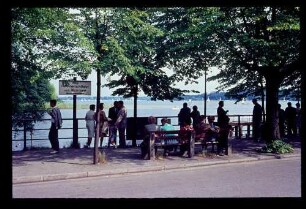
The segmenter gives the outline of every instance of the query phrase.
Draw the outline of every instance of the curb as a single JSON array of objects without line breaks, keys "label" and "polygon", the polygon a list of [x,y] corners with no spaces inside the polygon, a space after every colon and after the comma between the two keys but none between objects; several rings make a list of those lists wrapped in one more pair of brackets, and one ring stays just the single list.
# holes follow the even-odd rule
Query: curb
[{"label": "curb", "polygon": [[205,162],[187,163],[176,165],[152,166],[144,166],[133,168],[122,168],[118,169],[95,171],[91,171],[74,173],[56,174],[52,175],[32,176],[16,177],[12,179],[12,183],[15,184],[42,182],[52,181],[73,179],[89,177],[107,176],[122,175],[142,173],[149,172],[153,172],[175,170],[190,169],[200,167],[208,166],[225,164],[234,163],[241,163],[257,161],[262,160],[271,160],[289,158],[300,158],[301,156],[300,154],[280,155],[268,156],[264,156],[250,157],[238,159],[227,159],[218,161],[210,162]]}]

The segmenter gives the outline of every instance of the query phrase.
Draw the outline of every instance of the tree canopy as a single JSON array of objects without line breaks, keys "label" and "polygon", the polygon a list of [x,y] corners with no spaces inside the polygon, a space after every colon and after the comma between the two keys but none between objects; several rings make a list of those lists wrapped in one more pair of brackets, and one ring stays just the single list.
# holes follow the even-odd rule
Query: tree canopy
[{"label": "tree canopy", "polygon": [[[70,78],[77,75],[85,79],[93,69],[105,76],[119,75],[120,80],[111,80],[104,85],[115,89],[112,95],[122,95],[126,97],[136,96],[140,89],[154,100],[158,99],[162,100],[178,98],[189,91],[174,88],[173,84],[177,81],[185,81],[186,84],[194,82],[212,67],[218,67],[220,71],[217,75],[207,78],[211,80],[218,80],[220,84],[219,90],[227,90],[227,94],[234,98],[240,99],[249,95],[260,96],[266,94],[267,104],[267,122],[271,127],[270,138],[277,138],[277,105],[279,88],[285,93],[292,92],[296,94],[300,92],[298,87],[301,82],[301,71],[300,44],[301,40],[300,27],[301,12],[299,7],[276,7],[264,6],[260,7],[193,7],[141,8],[108,7],[102,8],[12,8],[12,86],[14,94],[14,114],[21,113],[29,109],[34,98],[38,100],[34,109],[42,107],[42,103],[50,97],[50,89],[45,79],[64,77]],[[161,69],[166,68],[173,70],[174,74],[169,76]]]}]

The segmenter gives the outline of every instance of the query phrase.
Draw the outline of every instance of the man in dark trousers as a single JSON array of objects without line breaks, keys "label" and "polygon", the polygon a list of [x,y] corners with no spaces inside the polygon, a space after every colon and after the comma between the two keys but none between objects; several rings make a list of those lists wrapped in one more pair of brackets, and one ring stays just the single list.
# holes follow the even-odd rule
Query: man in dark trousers
[{"label": "man in dark trousers", "polygon": [[292,107],[292,103],[290,102],[287,103],[288,107],[285,110],[285,118],[287,126],[287,134],[289,138],[295,137],[297,133],[296,124],[296,108]]},{"label": "man in dark trousers", "polygon": [[[223,108],[224,106],[224,101],[219,101],[219,105],[217,109],[217,113],[218,117],[217,123],[220,129],[218,135],[218,139],[217,154],[221,156],[223,155],[223,151],[224,153],[224,154],[228,155],[228,137],[231,127],[229,124],[229,117],[227,116],[228,110],[225,111]],[[210,124],[211,123],[210,120],[211,120],[209,116],[208,120]]]},{"label": "man in dark trousers", "polygon": [[278,112],[279,126],[280,136],[282,139],[285,135],[285,111],[281,108],[281,104],[278,104]]},{"label": "man in dark trousers", "polygon": [[252,101],[254,105],[253,112],[252,120],[253,126],[253,136],[255,141],[259,141],[260,139],[260,134],[261,130],[260,129],[262,121],[262,109],[261,105],[257,102],[257,99],[253,99]]},{"label": "man in dark trousers", "polygon": [[51,153],[51,154],[55,154],[59,152],[59,148],[58,133],[58,129],[60,129],[62,125],[62,118],[60,110],[57,106],[56,107],[57,101],[53,99],[50,101],[51,110],[47,113],[51,116],[51,127],[49,133],[49,139],[53,150]]},{"label": "man in dark trousers", "polygon": [[109,141],[108,146],[109,148],[111,143],[112,145],[116,147],[113,148],[115,148],[117,147],[116,143],[117,133],[117,127],[115,126],[115,122],[116,122],[119,109],[118,108],[118,101],[114,101],[113,106],[114,107],[109,108],[108,117],[112,120],[110,121],[109,122]]}]

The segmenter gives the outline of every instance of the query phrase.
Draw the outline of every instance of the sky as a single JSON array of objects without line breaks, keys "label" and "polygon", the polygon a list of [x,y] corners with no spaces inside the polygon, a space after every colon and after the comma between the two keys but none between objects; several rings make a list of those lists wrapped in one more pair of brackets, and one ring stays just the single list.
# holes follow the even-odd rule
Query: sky
[{"label": "sky", "polygon": [[[204,92],[204,76],[198,79],[199,84],[191,84],[185,85],[184,82],[179,82],[175,87],[186,90],[196,90],[200,92],[199,94],[205,93]],[[91,96],[96,96],[97,84],[97,82],[96,71],[93,71],[88,77],[85,81],[91,81]],[[218,82],[216,81],[211,81],[207,82],[207,93],[209,93],[215,91],[218,84]],[[111,95],[114,89],[110,89],[105,87],[101,87],[101,96],[113,96]],[[55,80],[51,80],[51,84],[53,84],[56,90],[56,93],[59,94],[59,80],[64,80],[62,79],[59,79]],[[214,75],[218,72],[217,68],[211,68],[209,74],[208,72],[207,78],[212,75]],[[102,76],[101,79],[101,85],[105,84],[107,82],[107,78]],[[138,95],[141,96],[145,96],[142,92]],[[77,77],[78,78],[76,79],[81,81],[81,79]],[[115,77],[113,78],[117,78],[119,77]],[[195,93],[191,93],[189,94],[193,94]]]}]

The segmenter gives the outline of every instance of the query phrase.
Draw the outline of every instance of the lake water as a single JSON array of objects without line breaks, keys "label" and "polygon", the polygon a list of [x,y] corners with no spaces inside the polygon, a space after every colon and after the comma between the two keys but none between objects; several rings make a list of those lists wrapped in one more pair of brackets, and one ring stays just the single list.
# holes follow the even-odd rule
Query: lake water
[{"label": "lake water", "polygon": [[[159,117],[158,124],[160,124],[160,118],[165,116],[172,117],[171,122],[174,126],[178,123],[176,117],[182,107],[184,102],[187,102],[189,106],[192,110],[192,106],[197,105],[200,112],[202,115],[204,112],[204,101],[176,101],[172,102],[168,101],[153,101],[139,100],[137,103],[137,117],[146,117],[151,116]],[[224,109],[229,110],[228,114],[233,122],[238,120],[238,118],[232,115],[252,115],[253,107],[252,101],[246,101],[243,103],[237,103],[236,105],[234,100],[224,100]],[[27,133],[27,147],[51,147],[48,138],[49,130],[34,130],[32,134]],[[77,118],[79,118],[79,129],[78,134],[81,147],[87,142],[87,131],[85,127],[85,122],[84,118],[88,109],[77,109]],[[60,147],[68,147],[71,145],[73,136],[72,129],[60,129],[59,132],[60,143]],[[23,150],[23,132],[12,132],[12,151]],[[207,102],[207,107],[206,111],[207,115],[217,115],[218,101],[212,100]],[[127,109],[128,117],[134,117],[133,104],[133,100],[124,100],[124,104]],[[34,129],[50,129],[50,120],[44,120],[46,121],[39,122],[35,124]],[[72,119],[73,115],[72,109],[61,109],[63,119],[64,118],[68,118]],[[108,114],[108,109],[112,106],[113,102],[112,100],[104,100],[103,102],[105,107],[104,111]],[[63,120],[63,128],[72,128],[73,126],[72,120]],[[77,106],[81,104],[95,104],[95,101],[77,101]],[[241,121],[251,121],[251,116],[245,116],[240,118]],[[287,106],[287,101],[279,101],[284,110]],[[103,146],[107,145],[108,138],[105,138],[103,142]],[[50,115],[46,114],[44,119],[50,119]],[[127,145],[131,145],[131,140],[127,140]],[[294,106],[296,101],[291,101]],[[137,140],[138,145],[142,140]],[[66,102],[70,103],[73,101],[68,101]]]}]

